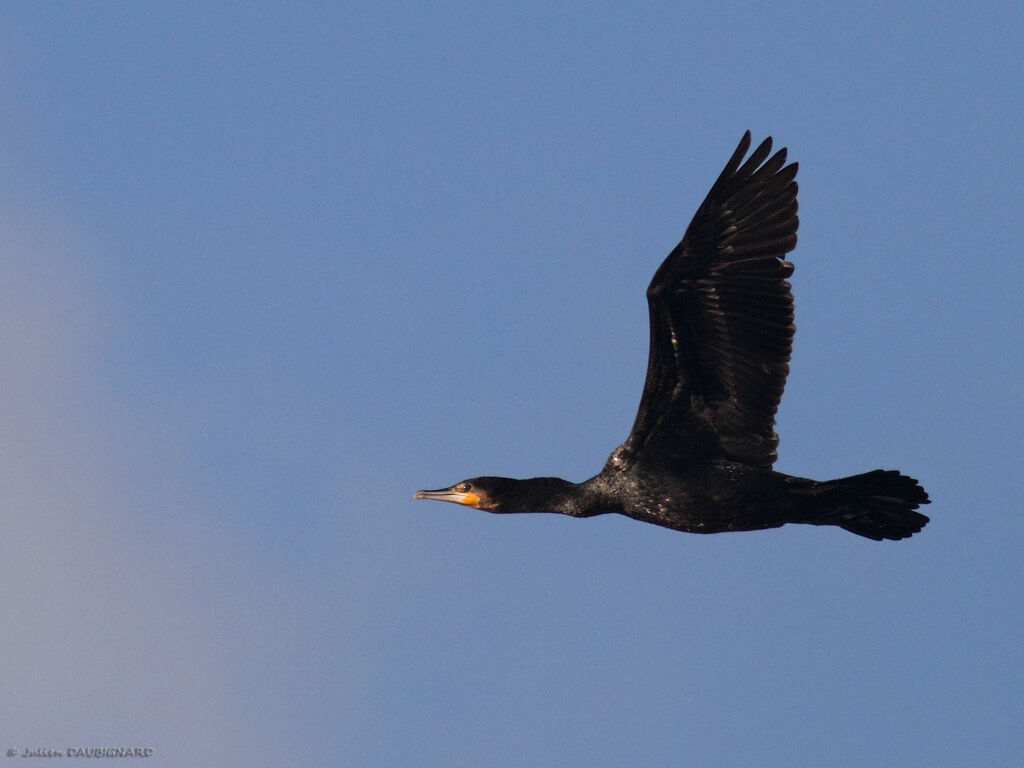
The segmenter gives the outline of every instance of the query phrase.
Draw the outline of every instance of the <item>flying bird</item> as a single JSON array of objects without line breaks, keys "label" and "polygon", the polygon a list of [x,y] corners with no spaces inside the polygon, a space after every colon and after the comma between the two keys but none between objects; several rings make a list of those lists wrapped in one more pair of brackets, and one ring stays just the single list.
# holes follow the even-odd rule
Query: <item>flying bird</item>
[{"label": "flying bird", "polygon": [[874,540],[900,540],[920,531],[930,518],[915,510],[930,500],[918,481],[897,471],[880,469],[834,480],[818,481],[773,471],[778,441],[774,428],[775,414],[784,388],[795,330],[790,276],[795,268],[784,258],[797,245],[797,163],[786,164],[786,148],[771,154],[772,138],[765,139],[745,160],[752,138],[747,131],[681,238],[656,272],[647,290],[650,322],[649,364],[638,412],[628,439],[613,451],[599,474],[578,484],[554,476],[522,479],[489,476],[472,478],[443,489],[417,491],[414,498],[454,502],[494,513],[552,512],[583,518],[611,512],[684,532],[707,533],[775,528],[788,523],[832,525]]}]

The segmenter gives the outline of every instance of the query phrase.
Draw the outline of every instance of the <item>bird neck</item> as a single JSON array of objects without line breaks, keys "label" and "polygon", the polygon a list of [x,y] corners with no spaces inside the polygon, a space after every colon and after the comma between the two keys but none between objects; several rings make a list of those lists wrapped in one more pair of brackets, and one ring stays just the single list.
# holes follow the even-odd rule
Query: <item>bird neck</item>
[{"label": "bird neck", "polygon": [[517,481],[502,497],[501,512],[548,512],[564,514],[576,517],[587,517],[606,511],[598,508],[598,501],[589,491],[587,483],[575,483],[556,477],[537,477]]}]

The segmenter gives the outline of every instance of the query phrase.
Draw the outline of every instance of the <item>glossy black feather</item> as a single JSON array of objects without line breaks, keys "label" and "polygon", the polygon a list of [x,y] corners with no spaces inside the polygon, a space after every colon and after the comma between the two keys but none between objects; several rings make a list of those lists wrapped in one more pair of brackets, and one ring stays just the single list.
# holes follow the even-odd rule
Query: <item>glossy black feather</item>
[{"label": "glossy black feather", "polygon": [[796,163],[785,165],[785,148],[770,156],[772,139],[765,139],[742,165],[751,138],[747,132],[692,220],[680,242],[658,269],[647,291],[650,319],[650,343],[647,375],[638,413],[629,437],[613,457],[622,467],[632,464],[645,449],[682,461],[719,457],[769,469],[775,460],[778,439],[772,426],[787,374],[793,335],[793,298],[787,279],[793,267],[782,259],[797,243]]}]

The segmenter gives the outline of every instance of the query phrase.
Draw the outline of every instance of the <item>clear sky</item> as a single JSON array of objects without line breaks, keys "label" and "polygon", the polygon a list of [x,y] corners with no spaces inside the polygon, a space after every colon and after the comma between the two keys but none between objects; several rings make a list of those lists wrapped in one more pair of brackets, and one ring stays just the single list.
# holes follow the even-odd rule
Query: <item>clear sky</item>
[{"label": "clear sky", "polygon": [[[151,765],[540,766],[1019,766],[1024,749],[1022,262],[1024,12],[1020,3],[814,3],[55,3],[11,2],[0,8],[0,663],[0,749],[152,746]],[[746,129],[772,136],[800,162],[801,231],[793,258],[798,334],[778,424],[781,471],[824,479],[886,466],[917,476],[932,495],[931,525],[909,541],[876,543],[836,529],[800,527],[701,538],[616,517],[496,516],[451,505],[412,501],[412,493],[480,474],[592,476],[629,430],[640,395],[647,352],[646,285]]]}]

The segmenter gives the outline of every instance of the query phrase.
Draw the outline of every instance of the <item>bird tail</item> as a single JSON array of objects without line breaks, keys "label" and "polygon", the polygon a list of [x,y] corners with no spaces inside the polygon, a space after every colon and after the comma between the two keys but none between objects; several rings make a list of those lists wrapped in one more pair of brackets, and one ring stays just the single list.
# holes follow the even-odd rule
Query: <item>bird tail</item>
[{"label": "bird tail", "polygon": [[880,469],[853,476],[819,483],[807,489],[807,496],[814,498],[812,518],[802,521],[818,525],[836,525],[856,534],[878,541],[903,539],[917,533],[929,522],[929,518],[915,510],[921,505],[929,503],[928,495],[916,480],[897,471]]}]

